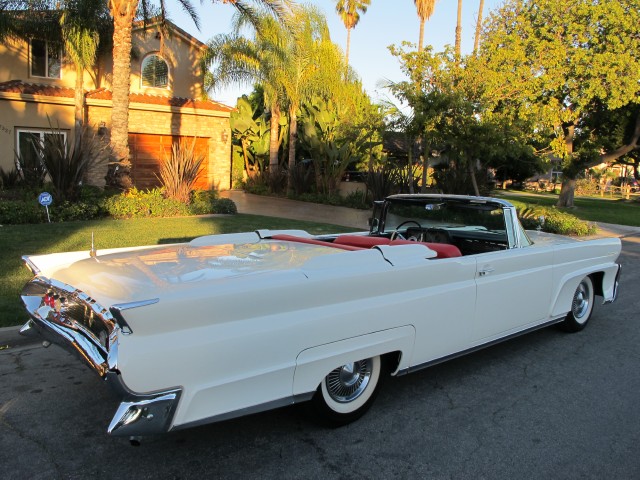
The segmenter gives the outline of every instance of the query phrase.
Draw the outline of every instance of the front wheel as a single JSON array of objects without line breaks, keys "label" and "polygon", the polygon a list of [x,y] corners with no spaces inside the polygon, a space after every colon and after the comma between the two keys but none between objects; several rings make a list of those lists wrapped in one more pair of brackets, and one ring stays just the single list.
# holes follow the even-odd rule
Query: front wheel
[{"label": "front wheel", "polygon": [[560,325],[562,329],[568,332],[577,332],[585,328],[592,314],[594,301],[594,291],[592,279],[587,276],[582,279],[575,292],[572,300],[571,309],[564,320]]},{"label": "front wheel", "polygon": [[369,409],[376,397],[381,377],[382,363],[380,356],[374,357],[346,364],[333,370],[323,379],[314,396],[312,402],[315,412],[322,423],[336,427],[348,424],[358,419]]}]

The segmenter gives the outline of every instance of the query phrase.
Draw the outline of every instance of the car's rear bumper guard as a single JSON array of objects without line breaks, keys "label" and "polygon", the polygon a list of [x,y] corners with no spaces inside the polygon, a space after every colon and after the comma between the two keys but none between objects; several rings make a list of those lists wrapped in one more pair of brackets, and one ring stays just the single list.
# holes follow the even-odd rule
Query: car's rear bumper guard
[{"label": "car's rear bumper guard", "polygon": [[[123,381],[117,366],[118,336],[123,334],[121,327],[108,310],[100,306],[92,299],[87,303],[84,294],[67,286],[38,276],[24,288],[21,297],[30,318],[20,330],[21,334],[27,336],[39,336],[47,343],[54,343],[78,357],[109,384],[121,400],[120,404],[108,428],[108,433],[118,436],[139,436],[168,432],[178,404],[181,392],[181,388],[173,388],[157,392],[142,394],[134,392],[127,388]],[[64,294],[66,303],[60,304],[60,299]],[[87,311],[92,315],[87,320]],[[57,295],[54,302],[52,294]],[[139,305],[151,303],[147,301]]]}]

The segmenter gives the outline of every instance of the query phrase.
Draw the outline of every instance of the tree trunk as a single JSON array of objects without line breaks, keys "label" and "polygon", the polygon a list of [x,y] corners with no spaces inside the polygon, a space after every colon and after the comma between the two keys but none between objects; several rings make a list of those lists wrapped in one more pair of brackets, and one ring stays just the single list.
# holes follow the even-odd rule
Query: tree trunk
[{"label": "tree trunk", "polygon": [[462,28],[461,24],[462,18],[462,0],[458,0],[457,9],[457,22],[455,32],[455,51],[456,59],[459,61],[461,57],[461,36]]},{"label": "tree trunk", "polygon": [[475,32],[474,45],[473,54],[476,55],[479,47],[483,15],[484,0],[480,0],[479,4],[479,8]]},{"label": "tree trunk", "polygon": [[423,49],[424,35],[425,19],[420,18],[420,22],[419,37],[418,48],[418,52],[421,52]]},{"label": "tree trunk", "polygon": [[351,28],[347,28],[346,52],[345,54],[346,70],[345,79],[348,72],[349,59],[350,45]]},{"label": "tree trunk", "polygon": [[138,6],[138,0],[121,1],[116,10],[111,12],[113,16],[113,91],[112,99],[113,105],[111,112],[111,144],[120,162],[127,166],[129,162],[129,94],[131,86],[131,33],[133,20]]},{"label": "tree trunk", "polygon": [[84,69],[81,65],[77,64],[76,67],[76,78],[74,96],[74,152],[78,152],[81,146],[82,129],[84,121],[84,109],[85,99],[83,87]]},{"label": "tree trunk", "polygon": [[[587,169],[595,166],[601,163],[610,163],[624,155],[625,155],[636,149],[640,148],[640,111],[636,117],[635,126],[629,142],[608,153],[604,153],[591,162],[583,164],[582,168]],[[561,207],[574,207],[575,175],[577,174],[570,171],[563,171],[563,181],[560,195],[556,206]],[[567,152],[573,153],[573,134],[574,127],[572,126],[566,130],[565,141]]]},{"label": "tree trunk", "polygon": [[468,163],[468,167],[469,173],[474,191],[474,195],[479,196],[480,194],[478,185],[477,180],[475,174],[474,160],[470,160]]},{"label": "tree trunk", "polygon": [[131,187],[130,168],[130,154],[128,141],[129,98],[130,90],[132,25],[138,4],[138,0],[123,0],[119,2],[110,1],[110,8],[114,21],[113,44],[113,66],[111,136],[111,145],[120,163],[117,175],[117,183],[123,188]]},{"label": "tree trunk", "polygon": [[269,167],[270,175],[279,172],[279,167],[278,153],[279,149],[279,136],[280,108],[275,102],[271,107],[270,139],[269,152]]},{"label": "tree trunk", "polygon": [[297,112],[296,114],[297,107],[291,106],[289,113],[290,117],[289,126],[288,170],[287,193],[293,193],[292,177],[296,162],[295,160],[296,152],[297,130]]},{"label": "tree trunk", "polygon": [[[576,174],[575,169],[570,169],[565,167],[563,171],[561,191],[560,195],[556,204],[557,207],[574,207],[574,194],[576,182]],[[565,149],[565,155],[572,157],[573,155],[573,147],[575,130],[575,126],[573,124],[563,125]]]},{"label": "tree trunk", "polygon": [[563,175],[563,179],[560,194],[556,206],[561,207],[574,207],[574,198],[576,182],[576,179],[567,177]]}]

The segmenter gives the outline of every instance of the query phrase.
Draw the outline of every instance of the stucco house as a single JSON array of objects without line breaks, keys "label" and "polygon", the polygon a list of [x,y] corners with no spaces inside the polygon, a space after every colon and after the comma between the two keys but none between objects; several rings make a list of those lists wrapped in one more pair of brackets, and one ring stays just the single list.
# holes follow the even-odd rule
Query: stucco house
[{"label": "stucco house", "polygon": [[[183,138],[195,140],[197,149],[204,154],[205,160],[197,186],[201,188],[229,189],[231,181],[231,139],[229,123],[231,107],[203,98],[203,72],[198,61],[205,45],[169,21],[163,31],[158,23],[135,23],[133,28],[129,125],[129,138],[134,186],[147,189],[159,184],[156,173],[165,154],[170,152],[172,144]],[[69,145],[73,145],[75,68],[66,58],[60,46],[44,40],[8,40],[0,44],[0,166],[6,171],[14,169],[16,154],[28,148],[32,138],[46,135],[51,124],[66,136]],[[86,103],[84,111],[84,122],[107,139],[110,134],[112,62],[110,53],[98,58],[94,69],[85,73],[84,92]],[[104,184],[104,171],[92,174],[91,183]]]}]

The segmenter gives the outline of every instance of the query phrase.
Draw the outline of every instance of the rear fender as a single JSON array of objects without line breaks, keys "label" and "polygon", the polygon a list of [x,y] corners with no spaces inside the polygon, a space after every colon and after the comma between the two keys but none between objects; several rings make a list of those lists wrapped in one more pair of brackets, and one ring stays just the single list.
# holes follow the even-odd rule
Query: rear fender
[{"label": "rear fender", "polygon": [[551,318],[556,318],[568,312],[571,308],[571,303],[576,289],[581,280],[586,276],[591,276],[596,293],[603,295],[603,303],[611,303],[615,298],[617,277],[619,268],[619,264],[609,264],[598,268],[585,269],[577,272],[573,272],[563,277],[559,283],[561,286],[555,299],[551,313]]},{"label": "rear fender", "polygon": [[398,365],[394,365],[395,371],[408,367],[415,340],[415,328],[411,325],[370,333],[314,347],[304,350],[297,355],[293,384],[293,395],[299,395],[315,391],[325,376],[334,369],[347,363],[393,352],[400,352],[400,360]]}]

